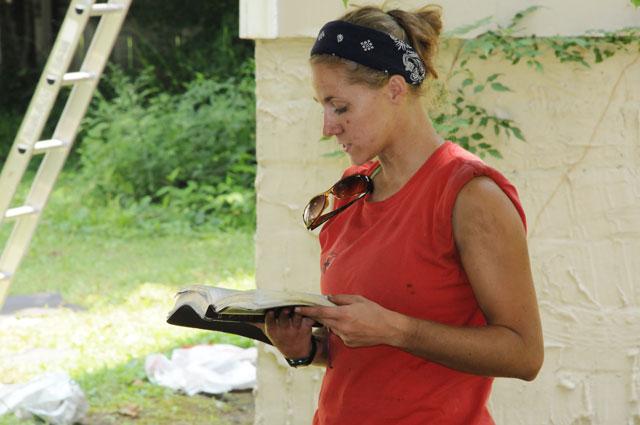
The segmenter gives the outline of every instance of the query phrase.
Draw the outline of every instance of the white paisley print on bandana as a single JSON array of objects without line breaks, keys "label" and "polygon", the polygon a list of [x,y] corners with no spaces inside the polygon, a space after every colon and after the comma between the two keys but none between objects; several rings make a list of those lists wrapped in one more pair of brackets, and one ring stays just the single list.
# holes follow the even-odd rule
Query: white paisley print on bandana
[{"label": "white paisley print on bandana", "polygon": [[390,34],[389,33],[390,38],[394,41],[394,43],[398,50],[402,50],[405,51],[410,48],[410,45],[403,41]]},{"label": "white paisley print on bandana", "polygon": [[342,34],[338,34],[336,38],[338,43],[341,43],[343,41],[344,37]]},{"label": "white paisley print on bandana", "polygon": [[373,49],[374,49],[374,47],[373,43],[369,40],[366,40],[360,43],[364,51],[369,51]]},{"label": "white paisley print on bandana", "polygon": [[417,84],[423,81],[425,77],[425,70],[424,65],[421,59],[415,51],[410,50],[403,54],[403,63],[405,67],[405,70],[409,72],[412,83]]},{"label": "white paisley print on bandana", "polygon": [[321,31],[318,36],[317,39],[318,41],[322,40],[325,36],[325,32],[323,31]]}]

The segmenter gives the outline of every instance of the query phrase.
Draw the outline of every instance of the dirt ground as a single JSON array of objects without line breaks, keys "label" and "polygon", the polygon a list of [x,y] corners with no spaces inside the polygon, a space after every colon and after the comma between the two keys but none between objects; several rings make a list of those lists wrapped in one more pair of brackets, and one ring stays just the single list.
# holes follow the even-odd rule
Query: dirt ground
[{"label": "dirt ground", "polygon": [[122,424],[133,425],[252,425],[254,418],[254,399],[251,391],[230,392],[221,396],[211,397],[198,395],[193,397],[181,396],[177,399],[175,409],[169,412],[149,411],[139,410],[134,406],[122,408],[115,412],[90,413],[82,425],[118,425]]}]

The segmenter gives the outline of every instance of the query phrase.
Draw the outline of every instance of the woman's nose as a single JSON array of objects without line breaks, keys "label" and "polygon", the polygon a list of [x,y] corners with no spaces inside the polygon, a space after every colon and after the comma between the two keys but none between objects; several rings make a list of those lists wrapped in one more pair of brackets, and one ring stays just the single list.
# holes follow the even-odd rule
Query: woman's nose
[{"label": "woman's nose", "polygon": [[342,133],[342,128],[335,118],[336,117],[331,117],[331,115],[327,113],[324,114],[323,132],[323,136],[328,137],[336,135]]}]

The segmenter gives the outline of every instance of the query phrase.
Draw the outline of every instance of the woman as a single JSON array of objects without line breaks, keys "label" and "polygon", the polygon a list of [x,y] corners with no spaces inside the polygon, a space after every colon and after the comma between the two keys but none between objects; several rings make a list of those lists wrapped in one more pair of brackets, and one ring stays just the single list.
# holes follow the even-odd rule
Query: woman
[{"label": "woman", "polygon": [[[494,376],[533,380],[543,362],[542,332],[527,251],[524,214],[514,187],[499,173],[453,143],[444,141],[435,131],[419,99],[424,78],[437,77],[432,58],[441,28],[440,10],[429,6],[412,13],[396,10],[385,12],[375,7],[362,7],[323,27],[312,50],[311,63],[315,98],[324,108],[324,135],[336,137],[354,165],[345,172],[346,179],[327,192],[337,196],[334,213],[322,214],[327,194],[315,198],[304,213],[308,229],[325,223],[320,233],[323,294],[328,294],[337,307],[298,307],[293,311],[269,312],[266,321],[266,333],[292,366],[326,365],[326,371],[313,424],[493,424],[486,406]],[[315,320],[323,325],[323,331],[311,336]]]}]

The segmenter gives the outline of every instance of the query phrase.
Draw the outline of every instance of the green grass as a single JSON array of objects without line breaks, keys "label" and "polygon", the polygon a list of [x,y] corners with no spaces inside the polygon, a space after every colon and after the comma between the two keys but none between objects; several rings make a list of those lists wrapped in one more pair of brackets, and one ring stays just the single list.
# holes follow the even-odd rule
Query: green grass
[{"label": "green grass", "polygon": [[[65,370],[80,384],[88,399],[92,424],[128,423],[145,424],[209,423],[214,424],[247,423],[252,404],[250,394],[231,395],[227,401],[200,396],[187,397],[151,384],[144,378],[144,359],[149,353],[162,352],[168,355],[173,348],[201,343],[230,343],[250,347],[251,341],[238,337],[171,326],[165,323],[166,315],[173,305],[173,295],[179,287],[194,283],[217,284],[244,289],[254,287],[254,259],[253,232],[249,230],[223,232],[210,230],[181,232],[182,223],[160,226],[157,233],[136,225],[135,217],[118,222],[119,211],[112,206],[92,209],[81,206],[68,182],[63,181],[53,194],[27,255],[13,281],[9,295],[59,291],[67,302],[82,306],[85,310],[56,309],[0,317],[0,383],[23,382],[46,371]],[[135,420],[122,415],[118,411],[133,406],[141,412]],[[0,424],[20,423],[12,414],[0,417]],[[5,223],[0,229],[0,243],[6,238],[10,225]]]}]

